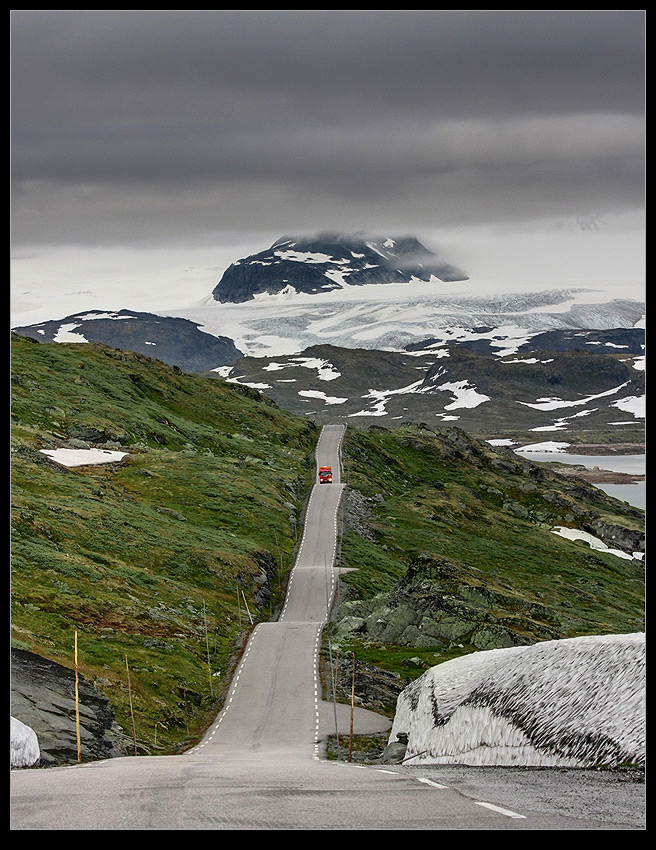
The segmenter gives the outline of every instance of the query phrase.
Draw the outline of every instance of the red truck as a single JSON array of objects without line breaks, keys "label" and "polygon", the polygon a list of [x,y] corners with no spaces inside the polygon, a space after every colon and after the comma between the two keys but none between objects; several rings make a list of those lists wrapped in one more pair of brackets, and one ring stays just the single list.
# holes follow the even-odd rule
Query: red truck
[{"label": "red truck", "polygon": [[319,467],[319,484],[332,483],[332,468],[329,466],[325,467]]}]

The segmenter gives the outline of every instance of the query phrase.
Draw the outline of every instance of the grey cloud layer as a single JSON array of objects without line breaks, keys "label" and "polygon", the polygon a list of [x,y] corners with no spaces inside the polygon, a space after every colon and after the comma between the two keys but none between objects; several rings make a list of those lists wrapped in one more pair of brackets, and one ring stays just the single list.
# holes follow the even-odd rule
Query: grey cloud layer
[{"label": "grey cloud layer", "polygon": [[438,224],[443,220],[488,221],[496,215],[537,217],[575,210],[600,213],[640,206],[643,192],[644,77],[644,14],[640,11],[493,11],[371,10],[68,11],[20,10],[12,12],[14,225],[17,239],[74,238],[93,241],[179,232],[181,216],[189,227],[288,229],[305,221],[310,228],[350,219],[361,228],[396,218],[409,227]]}]

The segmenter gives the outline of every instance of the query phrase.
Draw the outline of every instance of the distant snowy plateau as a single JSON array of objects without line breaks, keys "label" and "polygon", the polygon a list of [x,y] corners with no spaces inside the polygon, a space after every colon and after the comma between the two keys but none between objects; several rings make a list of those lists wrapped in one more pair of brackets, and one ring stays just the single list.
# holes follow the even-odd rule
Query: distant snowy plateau
[{"label": "distant snowy plateau", "polygon": [[261,391],[286,408],[315,418],[319,423],[343,421],[397,425],[405,421],[454,424],[474,432],[501,436],[508,426],[526,432],[625,429],[627,442],[639,442],[644,416],[644,300],[640,288],[604,282],[582,285],[563,276],[558,287],[539,281],[477,281],[435,256],[414,239],[368,241],[323,236],[313,240],[280,239],[265,251],[234,262],[202,303],[174,310],[145,312],[89,310],[62,318],[14,329],[43,342],[98,342],[147,354],[188,371],[210,372]]}]

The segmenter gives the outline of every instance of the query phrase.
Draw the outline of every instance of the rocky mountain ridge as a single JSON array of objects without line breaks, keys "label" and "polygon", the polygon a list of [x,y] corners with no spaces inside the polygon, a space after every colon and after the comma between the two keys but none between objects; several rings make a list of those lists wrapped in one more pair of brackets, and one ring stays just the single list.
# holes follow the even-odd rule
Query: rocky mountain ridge
[{"label": "rocky mountain ridge", "polygon": [[[618,350],[599,345],[567,350],[561,338],[561,351],[536,350],[526,343],[522,354],[495,355],[462,342],[425,350],[420,356],[412,352],[395,352],[320,346],[310,347],[296,356],[261,358],[244,357],[220,371],[228,381],[248,385],[271,397],[282,407],[311,417],[319,423],[343,421],[360,425],[374,422],[393,428],[405,422],[452,423],[476,435],[498,438],[543,431],[570,436],[585,433],[606,435],[608,443],[623,441],[638,444],[643,443],[644,373],[640,368],[642,355],[605,353]],[[596,339],[595,332],[587,331],[587,339]]]},{"label": "rocky mountain ridge", "polygon": [[160,316],[155,314],[124,309],[117,311],[83,311],[63,318],[14,329],[15,333],[42,342],[61,342],[98,343],[122,350],[132,351],[155,358],[188,372],[204,372],[232,362],[242,354],[231,339],[206,333],[201,330],[198,324],[184,318]]}]

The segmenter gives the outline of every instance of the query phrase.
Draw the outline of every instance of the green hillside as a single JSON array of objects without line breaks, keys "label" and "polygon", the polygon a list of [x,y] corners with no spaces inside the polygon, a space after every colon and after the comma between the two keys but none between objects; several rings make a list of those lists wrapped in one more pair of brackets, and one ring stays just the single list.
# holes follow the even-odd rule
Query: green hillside
[{"label": "green hillside", "polygon": [[644,512],[609,496],[578,478],[566,477],[525,460],[506,449],[497,450],[453,427],[403,426],[397,429],[373,428],[366,432],[349,429],[344,442],[344,461],[349,490],[343,505],[342,567],[358,568],[343,579],[347,589],[333,615],[332,640],[359,658],[411,676],[450,657],[474,651],[582,635],[640,631],[644,629],[644,565],[639,559],[626,559],[553,534],[554,525],[583,530],[604,541],[611,550],[644,551]]},{"label": "green hillside", "polygon": [[[252,619],[270,619],[282,599],[313,474],[317,427],[301,418],[282,411],[255,392],[206,377],[197,377],[143,356],[94,345],[43,345],[12,337],[12,637],[14,644],[73,667],[74,631],[78,631],[80,671],[108,695],[124,732],[131,735],[126,657],[130,673],[138,742],[155,752],[175,749],[183,740],[193,740],[208,721],[229,678],[231,661]],[[121,449],[129,454],[120,464],[67,468],[50,460],[39,450],[80,446]]]},{"label": "green hillside", "polygon": [[[121,726],[131,735],[126,659],[129,667],[138,744],[153,753],[178,752],[197,739],[218,708],[251,622],[276,617],[293,562],[313,473],[318,427],[305,418],[285,412],[258,392],[210,377],[191,375],[147,357],[95,345],[38,344],[25,338],[12,337],[12,639],[15,644],[72,668],[75,630],[78,634],[81,673],[109,697]],[[349,568],[328,635],[342,652],[411,678],[447,657],[483,649],[575,635],[637,631],[644,628],[644,564],[626,560],[553,535],[553,524],[582,529],[631,551],[644,545],[644,513],[571,476],[562,476],[478,441],[455,428],[412,425],[393,430],[348,428],[343,446],[347,488],[342,503],[341,565]],[[126,451],[121,463],[67,468],[49,459],[41,450],[87,446]]]}]

